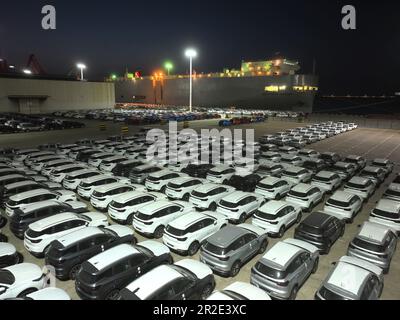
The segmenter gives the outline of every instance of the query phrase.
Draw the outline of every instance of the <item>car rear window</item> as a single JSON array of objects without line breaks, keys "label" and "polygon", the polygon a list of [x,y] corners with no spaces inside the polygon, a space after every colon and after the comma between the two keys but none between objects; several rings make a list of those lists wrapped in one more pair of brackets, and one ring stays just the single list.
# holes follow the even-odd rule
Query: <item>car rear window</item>
[{"label": "car rear window", "polygon": [[207,251],[217,255],[224,255],[226,251],[226,248],[219,247],[214,245],[209,242],[206,242],[204,245],[204,249]]},{"label": "car rear window", "polygon": [[15,281],[15,277],[14,276],[10,271],[6,270],[0,270],[0,283],[8,285],[12,285]]},{"label": "car rear window", "polygon": [[349,207],[349,203],[347,202],[340,201],[333,199],[329,199],[327,202],[327,204],[329,204],[340,207],[345,207],[345,208]]},{"label": "car rear window", "polygon": [[292,190],[289,193],[290,196],[298,197],[302,198],[306,198],[307,197],[307,193],[300,192]]},{"label": "car rear window", "polygon": [[180,237],[185,235],[186,234],[186,230],[183,230],[175,228],[169,225],[168,226],[167,224],[166,231],[172,235]]},{"label": "car rear window", "polygon": [[273,267],[268,266],[261,262],[259,262],[255,265],[255,269],[261,273],[269,277],[276,279],[284,279],[286,276],[287,275],[285,271],[280,270],[272,268]]},{"label": "car rear window", "polygon": [[192,195],[200,198],[206,198],[207,196],[207,194],[205,193],[199,192],[195,190],[193,192],[192,190]]},{"label": "car rear window", "polygon": [[221,200],[219,204],[222,206],[229,208],[235,208],[239,205],[238,203],[234,203],[223,200]]},{"label": "car rear window", "polygon": [[319,293],[324,299],[329,300],[346,300],[346,298],[328,289],[324,286],[320,289]]},{"label": "car rear window", "polygon": [[323,229],[319,227],[313,226],[307,225],[309,224],[302,223],[299,225],[299,229],[302,231],[306,233],[319,235],[323,233]]},{"label": "car rear window", "polygon": [[386,195],[399,196],[400,196],[400,191],[392,190],[393,189],[388,189],[385,193]]},{"label": "car rear window", "polygon": [[385,252],[385,246],[367,241],[364,240],[356,237],[352,242],[354,245],[362,248],[366,250],[375,252],[380,253]]}]

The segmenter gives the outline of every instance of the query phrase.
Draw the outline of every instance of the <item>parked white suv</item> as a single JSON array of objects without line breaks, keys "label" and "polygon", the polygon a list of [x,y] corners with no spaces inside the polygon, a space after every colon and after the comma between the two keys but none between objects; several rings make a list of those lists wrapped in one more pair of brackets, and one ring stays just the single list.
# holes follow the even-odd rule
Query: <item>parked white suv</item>
[{"label": "parked white suv", "polygon": [[221,183],[226,184],[233,175],[235,175],[236,170],[232,167],[228,165],[218,165],[209,171],[206,178],[211,182],[216,183]]},{"label": "parked white suv", "polygon": [[286,196],[285,201],[292,204],[300,207],[304,210],[310,211],[314,207],[324,199],[325,192],[318,187],[308,184],[300,183],[293,187]]},{"label": "parked white suv", "polygon": [[117,197],[125,193],[131,192],[135,190],[134,186],[130,186],[119,182],[105,185],[99,187],[95,187],[91,196],[90,201],[93,207],[99,210],[104,211],[108,210],[108,205]]},{"label": "parked white suv", "polygon": [[267,199],[274,200],[278,200],[285,196],[289,192],[293,185],[288,181],[284,179],[279,178],[270,176],[268,176],[261,181],[256,185],[255,193],[261,195]]},{"label": "parked white suv", "polygon": [[10,197],[6,203],[6,208],[5,212],[10,218],[14,214],[15,210],[20,209],[22,206],[32,204],[38,202],[49,200],[58,200],[62,202],[69,201],[76,201],[77,199],[75,193],[71,191],[62,190],[52,191],[45,189],[37,189],[18,194]]},{"label": "parked white suv", "polygon": [[306,183],[310,181],[311,181],[312,175],[308,170],[300,167],[291,166],[286,168],[285,169],[282,173],[281,178],[287,180],[289,183],[296,184],[303,182]]},{"label": "parked white suv", "polygon": [[266,200],[263,196],[258,194],[247,192],[240,191],[236,191],[224,197],[218,202],[216,211],[221,214],[226,216],[230,222],[238,224],[244,223]]},{"label": "parked white suv", "polygon": [[384,198],[379,201],[374,209],[370,213],[369,221],[371,222],[380,224],[390,228],[395,231],[400,236],[400,202]]},{"label": "parked white suv", "polygon": [[64,179],[62,184],[65,189],[70,190],[76,191],[80,183],[83,179],[85,179],[96,176],[100,176],[101,174],[100,172],[92,169],[85,169],[81,170],[75,171],[67,175]]},{"label": "parked white suv", "polygon": [[311,184],[327,192],[332,192],[340,187],[341,183],[342,183],[342,179],[337,173],[329,171],[321,171],[314,175],[312,179]]},{"label": "parked white suv", "polygon": [[189,200],[196,208],[201,209],[215,211],[217,207],[219,200],[223,198],[229,194],[235,191],[235,188],[230,186],[222,185],[211,183],[207,183],[192,191]]},{"label": "parked white suv", "polygon": [[87,169],[87,165],[78,165],[75,163],[76,164],[72,164],[53,169],[50,174],[49,179],[54,182],[58,183],[62,183],[65,177],[69,174],[73,174],[74,172],[82,170]]},{"label": "parked white suv", "polygon": [[346,220],[346,222],[352,223],[354,218],[360,211],[362,207],[363,202],[361,198],[357,195],[348,192],[342,191],[336,191],[326,202],[323,211],[326,213],[334,215]]},{"label": "parked white suv", "polygon": [[29,263],[21,263],[0,270],[1,277],[0,280],[0,300],[8,299],[13,298],[20,298],[25,296],[38,290],[44,289],[47,285],[46,277],[41,268],[35,264]]},{"label": "parked white suv", "polygon": [[224,227],[228,225],[228,221],[225,216],[214,212],[207,211],[205,212],[190,212],[174,220],[167,225],[164,231],[163,240],[164,244],[168,246],[173,251],[180,253],[180,254],[193,256],[197,253],[202,242],[210,236]]},{"label": "parked white suv", "polygon": [[24,236],[24,246],[27,250],[29,252],[36,257],[41,258],[43,257],[51,242],[65,235],[89,226],[98,227],[104,227],[109,225],[106,215],[96,212],[88,212],[80,214],[72,213],[67,212],[51,216],[30,224]]},{"label": "parked white suv", "polygon": [[142,207],[138,211],[134,216],[133,222],[133,226],[136,231],[147,236],[157,238],[161,238],[163,235],[165,227],[172,221],[181,216],[190,212],[194,212],[195,210],[194,206],[188,202],[180,201],[174,201],[172,202],[164,200],[160,200]]},{"label": "parked white suv", "polygon": [[352,178],[345,184],[344,189],[344,191],[360,196],[363,200],[363,201],[367,201],[372,195],[375,191],[376,187],[376,184],[372,179],[364,177],[356,176]]},{"label": "parked white suv", "polygon": [[142,207],[154,202],[161,200],[166,200],[166,196],[164,194],[153,192],[146,192],[142,191],[136,191],[125,193],[113,199],[109,206],[108,211],[109,216],[115,221],[122,224],[127,224],[132,225],[134,214]]},{"label": "parked white suv", "polygon": [[171,199],[176,200],[181,200],[188,201],[190,197],[190,193],[204,183],[204,179],[189,177],[181,177],[172,180],[168,183],[165,192],[166,196]]},{"label": "parked white suv", "polygon": [[95,176],[82,180],[77,188],[77,192],[79,196],[86,200],[90,200],[90,198],[95,188],[106,185],[119,182],[127,185],[134,186],[135,190],[145,190],[144,186],[135,185],[131,184],[129,178],[121,177],[113,177],[109,175],[98,175],[100,176]]},{"label": "parked white suv", "polygon": [[300,222],[302,217],[301,208],[288,203],[284,201],[271,200],[258,209],[254,214],[252,221],[252,224],[263,229],[267,231],[269,235],[274,236],[281,238],[284,234],[286,230],[296,223]]},{"label": "parked white suv", "polygon": [[167,184],[175,179],[182,177],[187,177],[187,175],[183,173],[174,172],[169,170],[160,170],[162,171],[155,172],[150,174],[146,179],[145,184],[146,188],[150,191],[156,191],[164,193],[166,188],[167,188]]}]

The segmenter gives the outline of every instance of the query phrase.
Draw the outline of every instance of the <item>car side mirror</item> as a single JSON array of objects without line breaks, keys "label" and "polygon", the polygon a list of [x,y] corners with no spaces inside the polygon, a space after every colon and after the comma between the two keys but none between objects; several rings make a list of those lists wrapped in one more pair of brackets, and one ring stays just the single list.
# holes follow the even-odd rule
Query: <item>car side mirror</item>
[{"label": "car side mirror", "polygon": [[331,265],[336,266],[337,262],[332,262]]}]

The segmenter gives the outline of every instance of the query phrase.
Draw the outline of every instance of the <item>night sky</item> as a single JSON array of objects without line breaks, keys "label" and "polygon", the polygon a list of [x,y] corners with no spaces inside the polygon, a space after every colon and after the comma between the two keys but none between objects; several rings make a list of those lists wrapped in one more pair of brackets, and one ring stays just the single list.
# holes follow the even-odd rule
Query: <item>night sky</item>
[{"label": "night sky", "polygon": [[[189,46],[197,48],[199,55],[195,62],[195,71],[200,72],[220,71],[224,68],[239,68],[241,60],[260,60],[268,58],[278,52],[290,59],[298,60],[304,73],[311,73],[314,57],[316,60],[322,94],[355,94],[390,94],[400,90],[400,1],[335,1],[331,0],[319,1],[306,0],[290,1],[223,1],[219,0],[177,1],[128,1],[116,0],[112,1],[70,0],[50,1],[15,0],[0,4],[0,57],[4,57],[11,63],[23,67],[30,53],[34,53],[46,71],[51,74],[66,74],[72,70],[76,62],[81,61],[88,65],[87,76],[91,79],[100,79],[111,73],[123,74],[126,66],[131,71],[142,70],[145,75],[161,67],[166,59],[174,61],[176,73],[188,72],[188,63],[184,56],[184,49]],[[46,4],[53,4],[57,10],[57,31],[44,31],[41,27],[41,7]],[[341,28],[341,7],[346,4],[354,4],[357,10],[357,30],[346,31]]]}]

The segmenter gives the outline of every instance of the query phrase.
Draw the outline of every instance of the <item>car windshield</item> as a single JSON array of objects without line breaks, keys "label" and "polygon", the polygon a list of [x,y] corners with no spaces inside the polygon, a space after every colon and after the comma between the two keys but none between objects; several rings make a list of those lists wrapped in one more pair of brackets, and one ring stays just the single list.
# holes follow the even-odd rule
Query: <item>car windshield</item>
[{"label": "car windshield", "polygon": [[11,285],[15,282],[15,278],[13,274],[9,271],[8,270],[0,269],[0,283],[2,284]]},{"label": "car windshield", "polygon": [[352,242],[352,244],[358,247],[360,247],[366,250],[375,252],[380,253],[385,252],[385,246],[367,241],[363,239],[356,237]]},{"label": "car windshield", "polygon": [[379,172],[374,172],[363,170],[360,175],[363,176],[370,176],[377,177],[378,173]]},{"label": "car windshield", "polygon": [[148,221],[152,219],[153,217],[152,215],[148,215],[144,214],[139,211],[138,213],[134,216],[140,220],[144,221]]},{"label": "car windshield", "polygon": [[286,276],[286,272],[281,270],[275,269],[269,266],[268,266],[260,261],[255,265],[255,269],[261,273],[269,277],[276,279],[284,279]]},{"label": "car windshield", "polygon": [[349,300],[344,297],[328,289],[324,286],[319,290],[319,293],[324,299],[329,300]]},{"label": "car windshield", "polygon": [[264,188],[270,190],[274,189],[274,185],[266,183],[264,183],[260,182],[258,185],[259,187]]},{"label": "car windshield", "polygon": [[318,235],[323,234],[323,229],[319,227],[311,225],[305,224],[306,223],[302,223],[299,225],[299,229],[304,232],[311,234]]},{"label": "car windshield", "polygon": [[386,167],[386,164],[382,162],[374,162],[376,161],[372,162],[372,165],[375,166],[382,167]]},{"label": "car windshield", "polygon": [[322,177],[317,175],[318,176],[316,176],[312,179],[315,181],[326,182],[330,182],[331,180],[331,179],[326,177]]},{"label": "car windshield", "polygon": [[219,204],[222,206],[229,208],[235,208],[239,205],[238,203],[234,203],[223,200],[221,200]]}]

